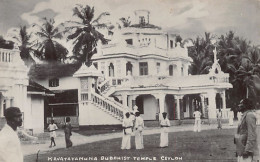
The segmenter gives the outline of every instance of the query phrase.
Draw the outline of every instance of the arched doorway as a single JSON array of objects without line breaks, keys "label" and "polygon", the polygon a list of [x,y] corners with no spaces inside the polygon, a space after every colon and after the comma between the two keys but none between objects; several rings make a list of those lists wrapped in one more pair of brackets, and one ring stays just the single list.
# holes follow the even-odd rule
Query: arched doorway
[{"label": "arched doorway", "polygon": [[114,77],[114,65],[111,63],[110,62],[109,69],[109,77]]}]

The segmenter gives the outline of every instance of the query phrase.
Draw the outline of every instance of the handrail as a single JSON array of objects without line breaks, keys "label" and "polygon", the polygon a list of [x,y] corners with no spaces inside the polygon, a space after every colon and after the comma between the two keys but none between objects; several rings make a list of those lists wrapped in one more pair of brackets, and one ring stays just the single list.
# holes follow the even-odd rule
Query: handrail
[{"label": "handrail", "polygon": [[106,91],[110,86],[111,79],[108,79],[104,81],[97,86],[100,87],[100,92],[103,93],[105,92],[103,91]]},{"label": "handrail", "polygon": [[131,110],[127,107],[124,107],[122,104],[118,103],[116,105],[115,101],[111,101],[109,98],[106,98],[96,93],[91,93],[91,101],[96,104],[100,106],[104,109],[109,112],[113,115],[117,116],[118,117],[121,119],[123,119],[124,115],[124,112],[129,111]]}]

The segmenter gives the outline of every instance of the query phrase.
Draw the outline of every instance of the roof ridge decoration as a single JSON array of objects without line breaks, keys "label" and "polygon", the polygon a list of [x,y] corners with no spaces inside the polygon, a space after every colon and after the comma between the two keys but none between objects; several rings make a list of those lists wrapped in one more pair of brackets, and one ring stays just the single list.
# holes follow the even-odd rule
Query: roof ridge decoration
[{"label": "roof ridge decoration", "polygon": [[82,63],[81,67],[74,73],[73,77],[90,77],[88,76],[97,77],[102,76],[101,72],[98,71],[93,64],[90,66],[89,67],[84,64],[86,63]]},{"label": "roof ridge decoration", "polygon": [[216,46],[214,50],[213,49],[214,57],[214,62],[210,70],[209,71],[210,76],[211,75],[224,74],[224,73],[221,69],[221,67],[219,63],[218,64],[219,59],[217,59],[217,53]]}]

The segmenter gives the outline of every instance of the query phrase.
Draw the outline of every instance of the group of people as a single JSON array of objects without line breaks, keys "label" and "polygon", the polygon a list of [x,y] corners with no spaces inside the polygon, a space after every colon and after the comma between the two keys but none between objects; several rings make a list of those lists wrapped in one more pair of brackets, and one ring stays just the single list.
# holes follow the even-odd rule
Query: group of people
[{"label": "group of people", "polygon": [[[66,117],[64,126],[63,127],[65,135],[66,148],[72,147],[72,142],[70,138],[72,134],[72,127],[70,121],[71,120],[70,117]],[[50,137],[51,143],[49,147],[52,148],[50,147],[55,147],[56,145],[55,141],[56,135],[56,130],[58,130],[58,128],[56,124],[55,124],[53,119],[52,119],[50,124],[49,124],[48,128],[47,128],[50,133]]]},{"label": "group of people", "polygon": [[[257,137],[257,127],[256,122],[257,120],[252,101],[248,99],[243,99],[238,106],[238,108],[242,115],[238,125],[237,131],[234,138],[234,143],[236,147],[237,162],[257,162],[259,159],[259,151]],[[19,108],[15,107],[11,107],[6,109],[5,116],[7,123],[0,132],[0,139],[1,143],[0,148],[0,162],[23,162],[23,156],[22,152],[19,138],[17,134],[17,128],[22,125],[22,114]],[[122,126],[123,126],[123,136],[121,149],[131,149],[131,136],[134,131],[135,137],[135,141],[136,149],[144,149],[143,138],[144,120],[140,117],[140,113],[136,112],[134,117],[130,118],[130,114],[129,112],[125,114],[126,118],[124,118]],[[170,124],[169,120],[167,118],[167,113],[164,112],[160,121],[161,131],[160,143],[160,147],[167,147],[169,142],[168,141],[168,135]],[[70,119],[71,118],[67,117],[64,127],[66,147],[71,147],[72,143],[70,139],[71,133],[71,128]],[[51,141],[51,145],[56,146],[55,140],[57,127],[53,120],[52,121],[48,128],[50,132]],[[200,112],[195,111],[194,113],[196,129],[193,129],[200,132]],[[36,137],[28,136],[30,138],[37,140]]]},{"label": "group of people", "polygon": [[[140,116],[140,114],[139,112],[135,112],[135,114],[132,114],[128,112],[125,115],[125,117],[122,124],[123,129],[123,133],[121,149],[131,149],[131,137],[134,133],[135,137],[135,145],[136,149],[144,149],[143,138],[144,121],[143,120]],[[160,143],[160,147],[167,147],[168,145],[168,131],[169,133],[168,127],[170,127],[170,122],[167,118],[167,114],[168,113],[164,112],[162,114],[162,119],[160,120],[161,132]]]}]

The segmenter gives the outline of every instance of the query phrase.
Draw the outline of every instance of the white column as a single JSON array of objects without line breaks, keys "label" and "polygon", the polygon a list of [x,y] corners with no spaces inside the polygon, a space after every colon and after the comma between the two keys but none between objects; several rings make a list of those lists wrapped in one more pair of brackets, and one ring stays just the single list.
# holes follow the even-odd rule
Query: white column
[{"label": "white column", "polygon": [[131,96],[128,96],[128,104],[130,109],[132,110],[133,109],[132,100],[133,96],[129,95]]},{"label": "white column", "polygon": [[157,99],[159,99],[159,119],[162,119],[162,114],[165,110],[165,98],[166,94],[158,94],[154,97]]},{"label": "white column", "polygon": [[202,108],[202,112],[204,118],[205,116],[205,95],[201,94],[200,95]]},{"label": "white column", "polygon": [[224,110],[226,110],[226,98],[225,89],[221,94],[222,101],[223,109]]},{"label": "white column", "polygon": [[208,117],[211,119],[216,119],[216,92],[214,91],[209,91],[208,94],[208,99],[209,103],[208,108]]},{"label": "white column", "polygon": [[223,92],[221,93],[222,103],[222,107],[223,105],[222,110],[222,112],[223,118],[227,119],[228,117],[228,113],[230,112],[227,112],[226,107],[226,99],[225,90],[223,90]]},{"label": "white column", "polygon": [[122,102],[124,103],[122,103],[124,107],[127,107],[127,95],[126,94],[122,94]]},{"label": "white column", "polygon": [[11,101],[9,97],[6,97],[5,102],[6,100],[6,108],[9,108],[11,105]]},{"label": "white column", "polygon": [[179,119],[181,119],[180,114],[181,116],[181,112],[179,111],[181,111],[180,106],[180,102],[183,97],[183,95],[175,95],[176,100],[176,104],[177,108],[176,106],[177,110],[177,119],[181,120]]}]

